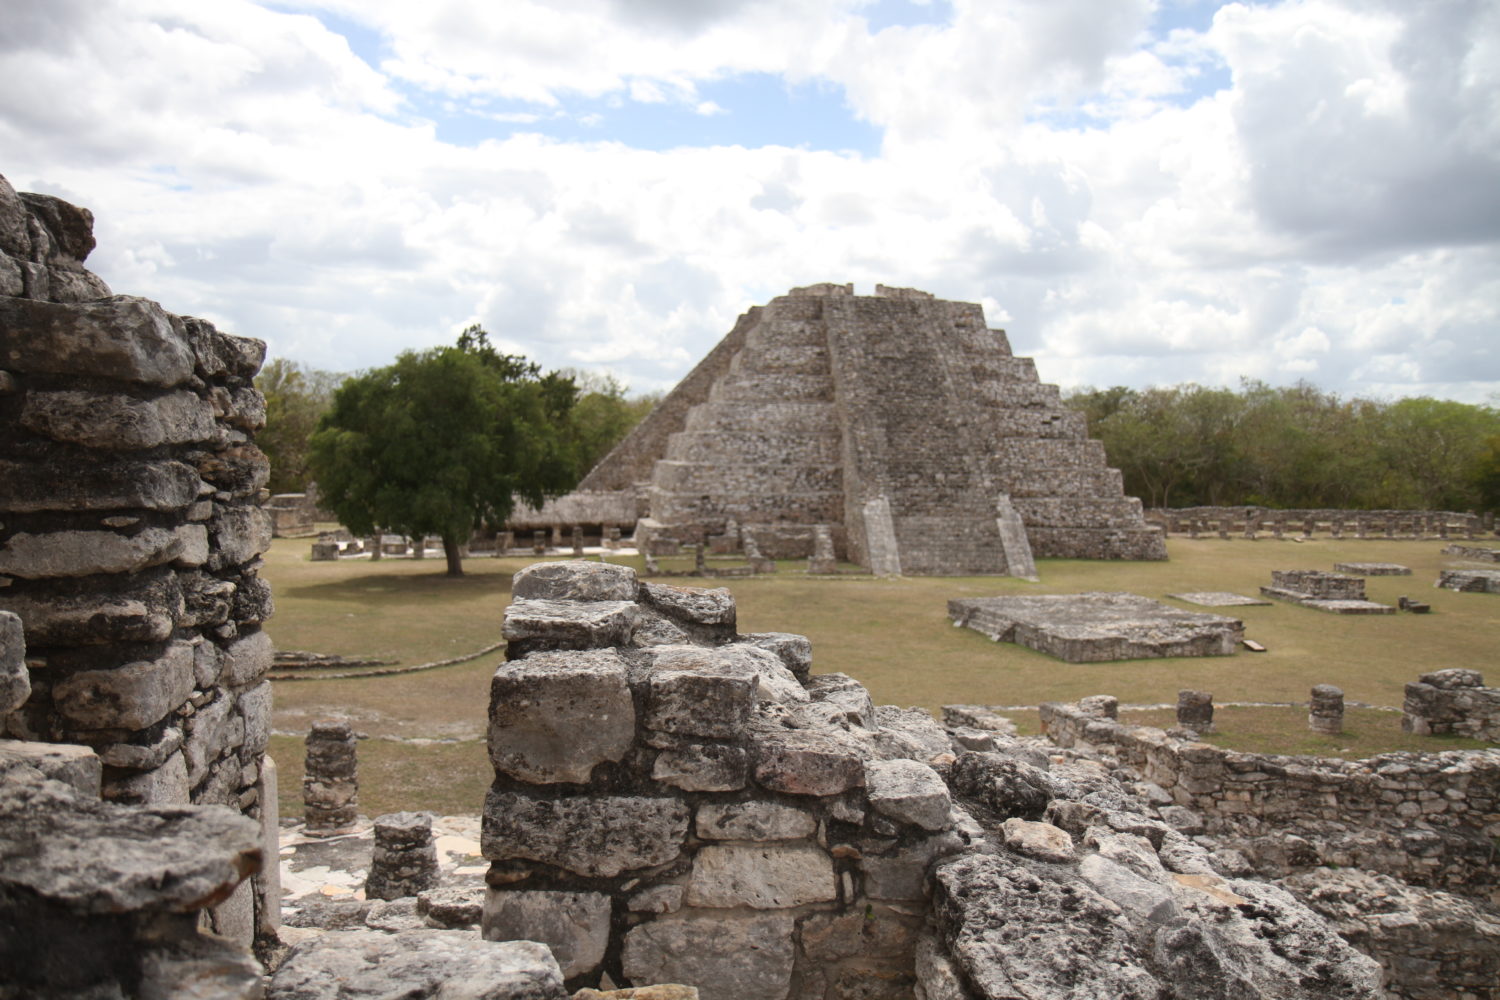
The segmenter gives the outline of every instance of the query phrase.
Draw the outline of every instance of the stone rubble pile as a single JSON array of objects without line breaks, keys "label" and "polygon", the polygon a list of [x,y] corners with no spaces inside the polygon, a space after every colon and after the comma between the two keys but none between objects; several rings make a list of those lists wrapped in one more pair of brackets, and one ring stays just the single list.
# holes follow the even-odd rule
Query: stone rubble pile
[{"label": "stone rubble pile", "polygon": [[[256,819],[275,807],[271,768],[262,764],[269,733],[271,640],[260,628],[273,609],[269,587],[256,573],[271,527],[259,506],[269,466],[251,438],[265,420],[265,402],[251,384],[266,352],[261,341],[222,334],[205,321],[172,315],[147,299],[115,295],[82,265],[94,245],[91,213],[47,195],[18,194],[0,177],[0,403],[8,417],[0,423],[0,604],[23,624],[30,692],[18,706],[14,658],[5,656],[3,734],[17,739],[88,745],[100,754],[105,799],[142,805],[223,804]],[[258,878],[215,909],[215,924],[248,943],[252,929],[274,925],[274,889]]]}]

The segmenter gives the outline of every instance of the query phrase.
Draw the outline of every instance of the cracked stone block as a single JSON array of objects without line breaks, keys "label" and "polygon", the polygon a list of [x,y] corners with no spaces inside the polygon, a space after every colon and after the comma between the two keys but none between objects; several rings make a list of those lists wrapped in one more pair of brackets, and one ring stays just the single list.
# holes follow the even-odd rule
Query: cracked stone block
[{"label": "cracked stone block", "polygon": [[745,787],[749,779],[749,756],[744,748],[722,744],[689,743],[682,746],[662,750],[653,763],[651,774],[653,780],[687,791],[732,791]]},{"label": "cracked stone block", "polygon": [[931,831],[948,827],[952,803],[947,785],[930,766],[914,760],[899,759],[867,762],[865,766],[865,784],[870,804],[878,812],[900,822],[915,825]]},{"label": "cracked stone block", "polygon": [[534,563],[517,571],[512,580],[512,600],[541,600],[587,602],[635,602],[639,587],[635,571],[627,566],[578,560],[570,562],[550,562]]},{"label": "cracked stone block", "polygon": [[635,714],[624,661],[612,649],[574,652],[537,652],[499,667],[491,682],[488,741],[490,758],[496,769],[524,781],[536,783],[587,782],[596,763],[621,760],[634,742]]},{"label": "cracked stone block", "polygon": [[8,611],[0,611],[0,716],[10,713],[24,704],[29,698],[31,691],[29,672],[25,662],[26,648],[22,623],[18,616]]},{"label": "cracked stone block", "polygon": [[756,734],[754,775],[757,782],[768,789],[797,795],[830,796],[865,785],[865,771],[863,755],[857,744],[830,733],[807,730],[782,730]]},{"label": "cracked stone block", "polygon": [[625,934],[621,963],[625,976],[633,983],[678,983],[712,985],[715,1000],[766,1000],[788,996],[795,959],[793,917],[780,913],[746,915],[713,913],[705,918],[694,914],[674,914],[641,924]]},{"label": "cracked stone block", "polygon": [[690,906],[709,907],[748,906],[757,909],[780,909],[833,900],[838,897],[838,884],[831,857],[820,848],[806,845],[708,845],[701,848],[694,859],[692,875],[687,887],[686,901]]},{"label": "cracked stone block", "polygon": [[523,859],[547,863],[585,876],[612,877],[625,871],[662,865],[679,856],[687,832],[691,809],[679,799],[604,795],[548,799],[491,788],[486,800],[482,824],[481,851],[490,860]]},{"label": "cracked stone block", "polygon": [[482,937],[488,941],[528,940],[541,942],[549,948],[561,968],[565,980],[591,971],[603,961],[609,940],[611,915],[611,898],[600,893],[552,891],[492,891],[486,893],[481,928]]},{"label": "cracked stone block", "polygon": [[194,649],[187,642],[173,642],[158,659],[132,662],[112,669],[80,671],[57,683],[53,689],[53,699],[59,711],[78,727],[90,729],[143,729],[156,723],[182,704],[193,691]]},{"label": "cracked stone block", "polygon": [[624,601],[577,602],[535,599],[517,599],[506,608],[503,630],[509,659],[516,659],[533,651],[590,649],[628,645],[637,616],[636,604]]},{"label": "cracked stone block", "polygon": [[698,808],[696,819],[696,833],[702,840],[751,840],[758,841],[791,840],[811,837],[816,829],[816,819],[808,811],[778,803],[752,800],[746,802],[724,803],[705,803]]},{"label": "cracked stone block", "polygon": [[1053,863],[1065,863],[1074,859],[1075,855],[1072,838],[1068,832],[1050,823],[1026,820],[1013,817],[1004,821],[1000,830],[1006,846],[1026,856]]}]

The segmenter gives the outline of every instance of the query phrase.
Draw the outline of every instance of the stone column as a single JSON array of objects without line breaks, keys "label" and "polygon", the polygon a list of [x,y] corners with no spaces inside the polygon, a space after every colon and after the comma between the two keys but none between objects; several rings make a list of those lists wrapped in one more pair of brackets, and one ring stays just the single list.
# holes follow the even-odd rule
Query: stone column
[{"label": "stone column", "polygon": [[1228,518],[1221,518],[1218,523],[1218,537],[1222,539],[1228,539],[1230,535],[1231,520]]},{"label": "stone column", "polygon": [[1199,537],[1199,533],[1201,529],[1201,520],[1196,518],[1189,518],[1189,537],[1195,539]]},{"label": "stone column", "polygon": [[538,529],[533,531],[533,539],[532,546],[534,554],[539,556],[545,554],[547,549],[547,535],[545,530]]},{"label": "stone column", "polygon": [[504,531],[499,533],[497,540],[496,556],[502,556],[508,555],[515,546],[515,533],[512,531]]},{"label": "stone column", "polygon": [[551,548],[561,548],[563,543],[562,529],[560,524],[556,524],[551,527]]},{"label": "stone column", "polygon": [[576,557],[580,557],[584,554],[583,531],[581,526],[572,526],[571,534],[572,554]]},{"label": "stone column", "polygon": [[374,824],[374,844],[370,869],[365,886],[366,898],[388,900],[411,896],[438,886],[439,874],[436,852],[432,837],[430,813],[400,812],[377,817]]},{"label": "stone column", "polygon": [[1178,726],[1203,734],[1214,733],[1212,693],[1185,689],[1179,692],[1176,714]]},{"label": "stone column", "polygon": [[1340,688],[1325,684],[1320,684],[1312,687],[1308,721],[1309,728],[1316,732],[1336,735],[1341,733],[1344,709],[1344,694]]},{"label": "stone column", "polygon": [[1272,530],[1273,538],[1280,540],[1284,535],[1284,522],[1282,517],[1279,515],[1272,520]]},{"label": "stone column", "polygon": [[1386,538],[1394,538],[1395,534],[1395,519],[1391,517],[1387,517],[1384,522],[1384,534]]},{"label": "stone column", "polygon": [[1367,521],[1363,516],[1356,519],[1355,525],[1356,537],[1359,539],[1366,539],[1368,536],[1368,525]]},{"label": "stone column", "polygon": [[314,722],[306,738],[306,759],[303,789],[305,832],[311,836],[330,836],[347,832],[354,827],[357,814],[357,741],[348,723],[340,720],[319,720]]},{"label": "stone column", "polygon": [[312,543],[310,557],[311,561],[337,561],[339,554],[339,548],[337,542],[327,541],[317,541]]},{"label": "stone column", "polygon": [[621,529],[617,526],[610,526],[605,529],[605,537],[602,543],[606,549],[613,550],[620,548],[621,538]]},{"label": "stone column", "polygon": [[1330,526],[1331,534],[1334,539],[1340,539],[1343,537],[1344,521],[1337,518],[1332,520]]},{"label": "stone column", "polygon": [[808,574],[837,574],[837,568],[831,531],[828,525],[820,524],[813,527],[814,550],[808,561]]},{"label": "stone column", "polygon": [[1305,520],[1303,530],[1302,538],[1312,538],[1315,532],[1316,524],[1314,518],[1310,517]]},{"label": "stone column", "polygon": [[1078,703],[1080,710],[1088,714],[1113,720],[1118,720],[1118,700],[1115,696],[1107,695],[1094,695],[1081,698]]}]

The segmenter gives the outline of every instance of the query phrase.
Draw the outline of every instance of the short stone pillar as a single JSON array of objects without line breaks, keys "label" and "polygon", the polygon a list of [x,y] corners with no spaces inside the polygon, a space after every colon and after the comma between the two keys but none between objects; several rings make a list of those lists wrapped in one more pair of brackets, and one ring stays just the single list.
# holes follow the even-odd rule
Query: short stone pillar
[{"label": "short stone pillar", "polygon": [[706,576],[706,553],[707,545],[706,540],[700,538],[699,542],[694,546],[695,552],[694,571],[695,575],[702,576]]},{"label": "short stone pillar", "polygon": [[1179,691],[1176,713],[1177,722],[1180,727],[1190,729],[1202,734],[1208,734],[1214,732],[1212,693],[1185,689]]},{"label": "short stone pillar", "polygon": [[501,531],[497,537],[496,552],[496,556],[503,556],[508,554],[515,546],[515,533],[512,531]]},{"label": "short stone pillar", "polygon": [[1449,538],[1449,525],[1446,517],[1439,516],[1437,524],[1438,535],[1440,539],[1445,540]]},{"label": "short stone pillar", "polygon": [[311,561],[337,561],[339,554],[339,547],[337,542],[329,541],[316,541],[311,544]]},{"label": "short stone pillar", "polygon": [[1357,539],[1366,539],[1368,536],[1368,524],[1366,518],[1360,517],[1355,520],[1355,530]]},{"label": "short stone pillar", "polygon": [[314,722],[306,738],[306,757],[303,789],[305,833],[310,836],[330,836],[347,832],[354,827],[357,814],[357,740],[348,723],[340,720],[319,720]]},{"label": "short stone pillar", "polygon": [[820,524],[813,527],[813,553],[809,558],[807,571],[811,574],[835,574],[837,570],[832,534],[828,525]]},{"label": "short stone pillar", "polygon": [[603,544],[606,549],[614,550],[619,548],[621,543],[621,529],[617,526],[609,526],[605,531],[605,536],[603,540]]},{"label": "short stone pillar", "polygon": [[1282,539],[1284,535],[1284,523],[1281,517],[1277,516],[1272,522],[1272,530],[1273,538],[1278,539]]},{"label": "short stone pillar", "polygon": [[1093,695],[1081,698],[1078,703],[1079,709],[1087,714],[1102,718],[1118,720],[1118,700],[1115,696],[1107,695]]},{"label": "short stone pillar", "polygon": [[1342,539],[1344,528],[1344,521],[1341,519],[1333,519],[1330,526],[1331,536],[1335,539]]},{"label": "short stone pillar", "polygon": [[562,529],[560,524],[551,526],[551,548],[561,548],[563,543]]},{"label": "short stone pillar", "polygon": [[1223,518],[1218,523],[1217,533],[1219,538],[1227,540],[1230,536],[1231,520],[1228,518]]},{"label": "short stone pillar", "polygon": [[374,843],[370,868],[365,885],[366,899],[392,900],[412,896],[437,886],[439,878],[436,850],[432,837],[431,814],[423,812],[400,812],[376,817],[374,824]]},{"label": "short stone pillar", "polygon": [[584,555],[584,550],[583,531],[581,526],[573,526],[571,533],[572,554],[576,557],[580,557]]},{"label": "short stone pillar", "polygon": [[745,556],[750,566],[751,571],[756,574],[775,573],[776,569],[775,561],[764,556],[759,546],[758,541],[754,533],[750,531],[743,531],[743,544]]},{"label": "short stone pillar", "polygon": [[1189,520],[1189,537],[1195,539],[1199,537],[1202,523],[1200,519],[1193,518]]},{"label": "short stone pillar", "polygon": [[532,547],[534,555],[545,555],[547,548],[547,534],[545,530],[538,529],[533,531],[533,536]]},{"label": "short stone pillar", "polygon": [[1316,529],[1316,523],[1314,519],[1310,517],[1305,520],[1304,524],[1302,538],[1312,538]]},{"label": "short stone pillar", "polygon": [[425,558],[426,544],[425,536],[418,535],[411,538],[410,543],[410,550],[411,558],[416,559],[421,559]]},{"label": "short stone pillar", "polygon": [[1387,517],[1384,521],[1384,537],[1391,538],[1395,537],[1396,524],[1394,518]]},{"label": "short stone pillar", "polygon": [[1309,728],[1316,732],[1336,735],[1341,733],[1344,710],[1344,695],[1341,689],[1332,685],[1320,684],[1312,687],[1308,719]]}]

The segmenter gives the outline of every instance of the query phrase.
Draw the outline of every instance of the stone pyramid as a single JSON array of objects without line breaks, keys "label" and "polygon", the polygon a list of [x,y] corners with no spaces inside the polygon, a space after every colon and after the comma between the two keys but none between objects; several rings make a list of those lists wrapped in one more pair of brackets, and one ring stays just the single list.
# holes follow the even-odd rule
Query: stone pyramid
[{"label": "stone pyramid", "polygon": [[580,483],[580,492],[641,491],[646,514],[636,527],[638,543],[689,542],[730,530],[751,531],[764,555],[791,559],[809,554],[815,525],[829,525],[839,554],[880,573],[1031,575],[1030,556],[1108,559],[1165,559],[1164,537],[1143,521],[1140,501],[1123,496],[1120,472],[1106,466],[1102,444],[1086,437],[1084,418],[1062,406],[1057,387],[1039,383],[1032,359],[1013,357],[1003,331],[988,329],[978,304],[938,300],[926,292],[877,286],[875,296],[855,296],[851,285],[823,284],[794,290],[744,314],[723,341]]}]

